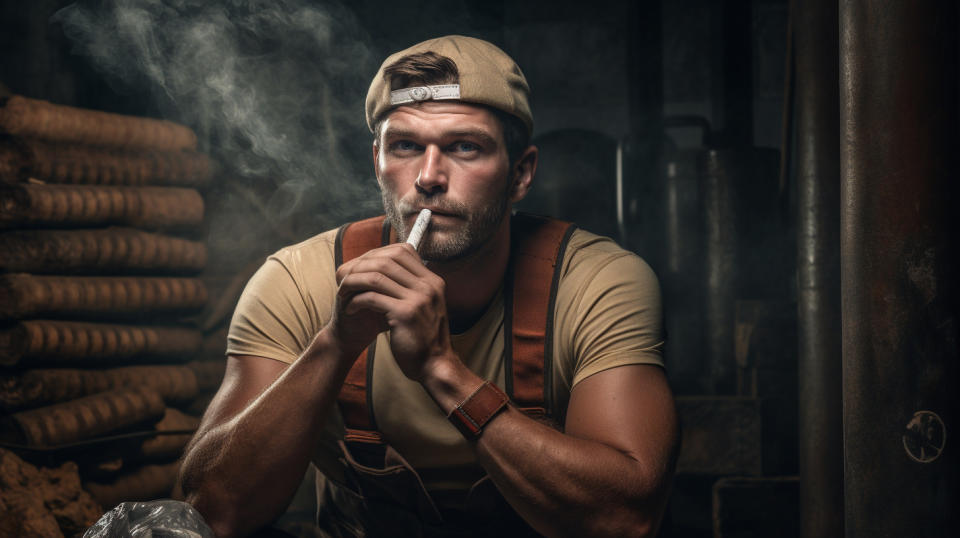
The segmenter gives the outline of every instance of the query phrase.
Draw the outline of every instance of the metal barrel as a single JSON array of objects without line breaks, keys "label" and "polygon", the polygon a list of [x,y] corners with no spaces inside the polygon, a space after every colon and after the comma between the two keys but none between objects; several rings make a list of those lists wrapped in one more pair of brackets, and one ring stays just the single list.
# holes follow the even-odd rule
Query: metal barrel
[{"label": "metal barrel", "polygon": [[795,96],[798,202],[797,299],[798,303],[799,407],[800,535],[805,538],[836,537],[843,535],[843,488],[840,313],[840,168],[839,109],[838,14],[837,3],[827,0],[799,0],[793,7],[795,63]]},{"label": "metal barrel", "polygon": [[958,2],[847,0],[840,7],[841,253],[843,418],[845,533],[848,537],[879,536],[960,536],[958,433],[959,318],[957,221],[960,105],[958,101]]},{"label": "metal barrel", "polygon": [[699,164],[701,182],[699,191],[703,227],[705,290],[703,308],[705,335],[704,355],[707,391],[713,394],[734,394],[736,382],[736,368],[734,355],[735,304],[737,299],[764,299],[781,294],[783,285],[776,278],[782,273],[775,268],[784,261],[777,253],[784,245],[777,234],[776,197],[778,152],[756,148],[730,149],[710,149],[701,154]]},{"label": "metal barrel", "polygon": [[662,169],[664,180],[661,193],[657,188],[656,202],[663,217],[664,233],[660,259],[652,258],[650,262],[658,265],[657,272],[661,282],[664,305],[664,322],[669,341],[667,357],[667,369],[672,388],[679,394],[697,394],[702,392],[704,363],[703,358],[703,326],[704,262],[701,214],[697,160],[700,150],[677,150],[666,157]]}]

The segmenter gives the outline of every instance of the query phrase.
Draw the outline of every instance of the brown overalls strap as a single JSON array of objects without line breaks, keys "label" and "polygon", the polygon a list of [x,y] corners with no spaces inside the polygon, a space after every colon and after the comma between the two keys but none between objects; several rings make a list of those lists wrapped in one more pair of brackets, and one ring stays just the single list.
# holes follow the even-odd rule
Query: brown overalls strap
[{"label": "brown overalls strap", "polygon": [[[372,374],[376,340],[358,356],[348,373],[338,397],[341,412],[346,428],[345,440],[370,443],[383,443],[373,415],[372,394],[367,389]],[[338,231],[335,242],[335,264],[338,269],[343,263],[358,257],[367,252],[390,243],[390,227],[384,216],[380,216],[344,225]]]},{"label": "brown overalls strap", "polygon": [[[519,213],[512,218],[511,256],[505,284],[504,325],[505,344],[504,355],[507,375],[505,391],[520,409],[537,418],[554,416],[551,375],[553,311],[565,248],[575,224]],[[348,374],[338,399],[346,428],[346,442],[383,444],[373,413],[371,392],[367,389],[372,375],[375,350],[372,345],[358,357]],[[375,248],[390,243],[389,223],[382,216],[342,226],[336,238],[335,253],[337,266]]]},{"label": "brown overalls strap", "polygon": [[510,344],[504,346],[506,381],[505,391],[519,408],[531,416],[554,418],[557,410],[553,409],[552,377],[554,308],[566,245],[576,226],[570,223],[518,212],[511,222],[511,256],[505,285],[504,324],[504,338],[510,338]]}]

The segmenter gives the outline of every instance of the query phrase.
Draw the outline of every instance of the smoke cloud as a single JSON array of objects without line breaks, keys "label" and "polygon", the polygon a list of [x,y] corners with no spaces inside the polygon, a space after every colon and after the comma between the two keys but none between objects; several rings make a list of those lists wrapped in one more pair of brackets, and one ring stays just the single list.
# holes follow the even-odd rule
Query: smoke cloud
[{"label": "smoke cloud", "polygon": [[380,60],[370,52],[369,41],[353,13],[338,3],[297,0],[259,0],[210,2],[205,0],[107,0],[69,5],[54,16],[74,45],[74,52],[88,57],[116,90],[146,91],[155,97],[155,106],[166,116],[192,126],[197,132],[203,148],[223,166],[223,180],[206,196],[210,205],[243,218],[213,218],[210,234],[234,241],[233,247],[250,249],[251,238],[293,241],[359,216],[374,214],[380,209],[370,159],[370,136],[363,121],[363,106],[366,90]]}]

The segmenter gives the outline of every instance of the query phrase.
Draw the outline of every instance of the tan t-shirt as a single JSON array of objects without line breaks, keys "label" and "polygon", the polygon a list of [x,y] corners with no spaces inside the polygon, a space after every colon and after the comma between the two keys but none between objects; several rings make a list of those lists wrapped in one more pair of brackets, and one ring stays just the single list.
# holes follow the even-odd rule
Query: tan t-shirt
[{"label": "tan t-shirt", "polygon": [[[630,364],[662,364],[663,343],[660,290],[654,273],[639,257],[618,247],[613,241],[578,229],[572,236],[565,253],[555,311],[553,378],[554,401],[559,409],[566,409],[571,388],[586,377],[607,369]],[[248,283],[233,316],[228,339],[227,354],[254,355],[292,364],[330,318],[336,290],[334,256],[335,229],[272,254]],[[469,445],[419,384],[406,378],[393,359],[385,333],[378,337],[372,382],[373,412],[384,439],[421,472],[428,490],[468,487],[480,473]],[[452,336],[452,347],[474,373],[503,387],[506,374],[503,367],[503,298],[499,294],[478,322],[465,333]],[[343,476],[337,440],[343,437],[342,420],[335,410],[313,461],[332,480],[341,481]]]}]

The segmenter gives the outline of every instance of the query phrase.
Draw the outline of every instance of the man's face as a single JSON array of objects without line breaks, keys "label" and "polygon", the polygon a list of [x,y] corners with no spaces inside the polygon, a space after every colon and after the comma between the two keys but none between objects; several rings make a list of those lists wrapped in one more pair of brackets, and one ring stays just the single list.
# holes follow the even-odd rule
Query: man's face
[{"label": "man's face", "polygon": [[449,261],[471,254],[488,242],[500,228],[511,201],[510,168],[500,123],[486,108],[459,103],[429,102],[413,106],[400,106],[384,120],[379,138],[374,147],[374,158],[385,211],[401,241],[406,239],[420,209],[429,208],[433,213],[429,228],[419,248],[420,256],[429,261]]}]

